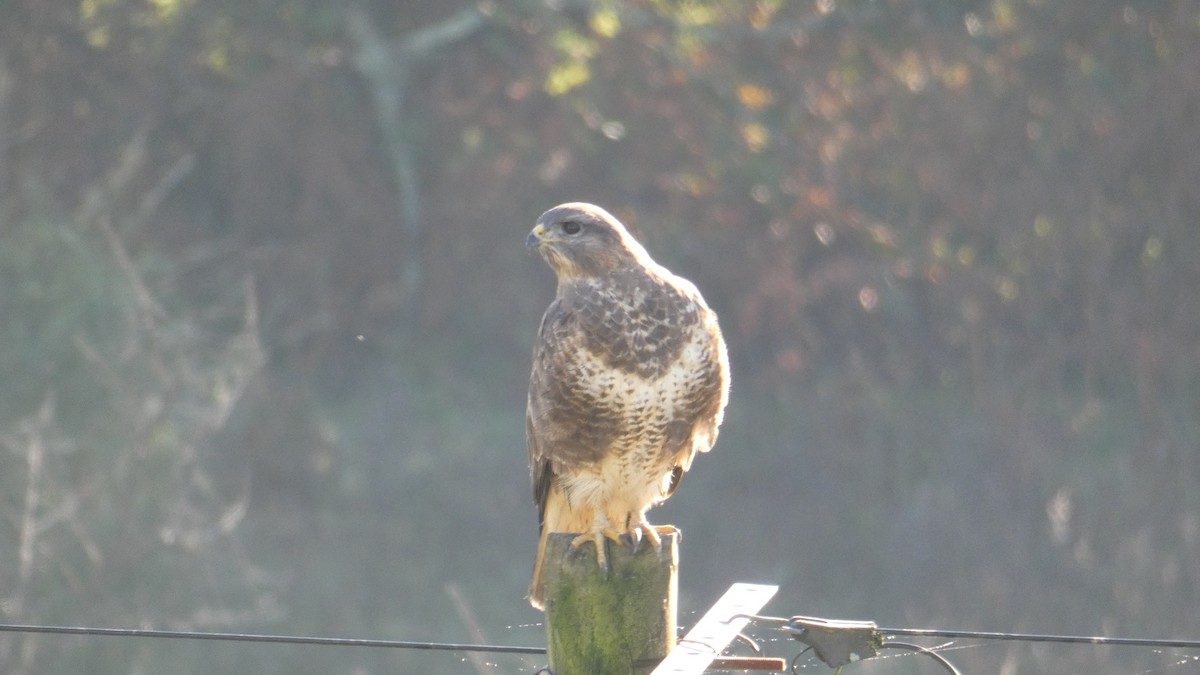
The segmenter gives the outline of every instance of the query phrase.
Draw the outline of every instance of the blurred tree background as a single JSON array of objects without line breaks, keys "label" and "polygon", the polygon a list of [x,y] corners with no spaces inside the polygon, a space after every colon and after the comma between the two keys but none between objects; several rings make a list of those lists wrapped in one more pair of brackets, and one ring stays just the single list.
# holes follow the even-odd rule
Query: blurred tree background
[{"label": "blurred tree background", "polygon": [[[624,219],[661,262],[695,281],[721,316],[734,366],[734,392],[719,444],[652,519],[682,527],[682,609],[701,612],[734,580],[781,583],[772,612],[870,619],[889,625],[1176,637],[1200,635],[1200,74],[1200,3],[1186,0],[524,0],[339,3],[305,0],[6,0],[0,16],[0,621],[544,645],[539,616],[523,600],[537,532],[525,464],[523,415],[530,346],[554,279],[522,242],[538,213],[564,200],[596,201]],[[0,649],[4,672],[210,673],[534,672],[541,659],[3,634]],[[1001,643],[951,653],[965,672],[1174,672],[1178,653]]]}]

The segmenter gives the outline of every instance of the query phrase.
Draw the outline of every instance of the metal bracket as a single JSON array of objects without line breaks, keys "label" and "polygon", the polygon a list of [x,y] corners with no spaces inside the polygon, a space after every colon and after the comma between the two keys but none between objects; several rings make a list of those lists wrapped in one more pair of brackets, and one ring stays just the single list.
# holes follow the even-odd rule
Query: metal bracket
[{"label": "metal bracket", "polygon": [[815,655],[828,666],[835,668],[856,661],[876,656],[883,643],[883,636],[878,630],[874,622],[862,621],[832,620],[812,617],[792,616],[780,629],[797,640],[811,647]]}]

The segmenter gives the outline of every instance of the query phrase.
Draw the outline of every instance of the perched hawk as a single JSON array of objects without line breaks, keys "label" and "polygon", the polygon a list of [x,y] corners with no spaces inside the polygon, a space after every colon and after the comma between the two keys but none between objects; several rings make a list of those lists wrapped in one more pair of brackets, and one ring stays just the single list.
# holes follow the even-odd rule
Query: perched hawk
[{"label": "perched hawk", "polygon": [[531,605],[543,607],[542,563],[548,532],[579,533],[571,547],[594,542],[598,565],[606,569],[605,538],[620,543],[623,535],[635,548],[643,537],[660,547],[659,533],[645,519],[647,509],[671,495],[698,452],[708,452],[715,442],[727,399],[729,380],[726,349],[715,317],[694,285],[657,264],[616,218],[594,204],[568,203],[554,208],[541,215],[525,243],[539,252],[557,275],[557,293],[543,317],[534,349],[527,407],[527,443],[534,497],[538,508],[541,533],[530,591]]}]

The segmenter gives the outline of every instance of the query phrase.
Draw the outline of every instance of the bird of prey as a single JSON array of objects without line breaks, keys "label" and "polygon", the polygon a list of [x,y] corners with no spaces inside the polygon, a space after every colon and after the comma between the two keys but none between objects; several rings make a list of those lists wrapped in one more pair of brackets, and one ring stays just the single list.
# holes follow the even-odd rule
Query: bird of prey
[{"label": "bird of prey", "polygon": [[557,275],[557,295],[544,314],[534,347],[527,405],[527,446],[534,498],[539,513],[540,537],[529,596],[532,606],[543,609],[543,557],[549,532],[576,533],[572,550],[592,541],[599,566],[607,571],[605,538],[621,544],[622,536],[636,549],[643,537],[660,548],[660,534],[646,519],[646,511],[672,494],[697,453],[712,449],[728,398],[729,378],[726,348],[714,314],[693,284],[657,264],[616,218],[598,206],[569,202],[542,213],[525,243],[538,251]]}]

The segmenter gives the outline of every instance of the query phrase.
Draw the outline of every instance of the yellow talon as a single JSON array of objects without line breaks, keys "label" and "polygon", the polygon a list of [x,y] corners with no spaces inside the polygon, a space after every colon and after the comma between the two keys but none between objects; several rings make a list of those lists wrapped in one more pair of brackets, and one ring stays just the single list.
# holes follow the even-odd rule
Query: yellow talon
[{"label": "yellow talon", "polygon": [[591,542],[595,545],[597,564],[607,576],[609,569],[604,544],[606,538],[618,542],[620,541],[620,535],[612,529],[604,529],[602,530],[595,530],[591,532],[578,535],[572,541],[570,545],[571,550],[574,551],[586,543]]}]

